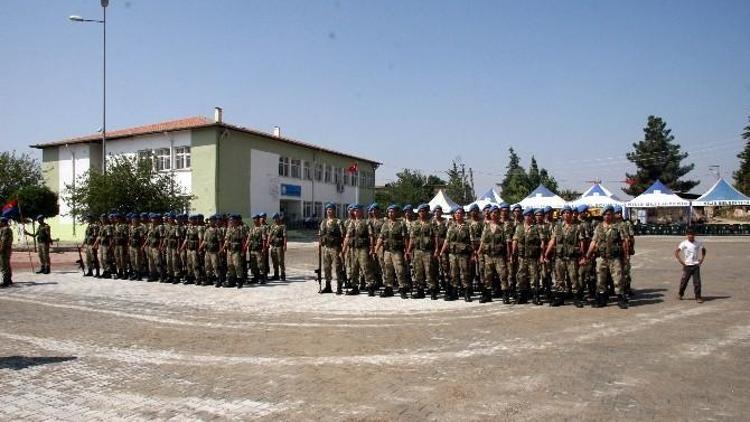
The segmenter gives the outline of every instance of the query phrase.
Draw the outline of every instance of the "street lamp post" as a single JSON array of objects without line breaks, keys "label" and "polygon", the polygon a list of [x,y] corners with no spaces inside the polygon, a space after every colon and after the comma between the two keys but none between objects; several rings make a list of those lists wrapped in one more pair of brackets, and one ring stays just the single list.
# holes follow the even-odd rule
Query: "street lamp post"
[{"label": "street lamp post", "polygon": [[103,79],[103,90],[102,113],[102,169],[103,173],[106,173],[106,9],[109,4],[109,0],[101,0],[101,4],[103,13],[103,20],[91,19],[85,19],[77,15],[71,15],[68,19],[74,22],[86,22],[101,23],[103,26],[103,65],[102,69]]}]

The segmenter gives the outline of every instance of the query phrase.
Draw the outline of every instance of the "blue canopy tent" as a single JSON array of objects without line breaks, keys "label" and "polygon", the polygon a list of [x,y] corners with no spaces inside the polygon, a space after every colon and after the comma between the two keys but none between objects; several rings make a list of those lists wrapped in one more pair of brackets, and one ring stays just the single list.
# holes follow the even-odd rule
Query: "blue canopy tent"
[{"label": "blue canopy tent", "polygon": [[695,207],[718,206],[750,206],[750,198],[737,190],[722,178],[720,178],[708,191],[691,203]]}]

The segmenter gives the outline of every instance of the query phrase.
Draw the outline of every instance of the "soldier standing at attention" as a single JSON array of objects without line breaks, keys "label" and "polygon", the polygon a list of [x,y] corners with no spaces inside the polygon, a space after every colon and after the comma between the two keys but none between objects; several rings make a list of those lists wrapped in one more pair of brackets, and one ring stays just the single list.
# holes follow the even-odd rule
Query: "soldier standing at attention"
[{"label": "soldier standing at attention", "polygon": [[533,303],[537,305],[541,305],[539,294],[539,272],[542,259],[543,241],[542,230],[534,224],[534,210],[530,208],[523,211],[524,221],[523,225],[517,225],[513,238],[513,249],[514,253],[518,258],[518,270],[517,274],[518,292],[517,304],[526,304],[530,290],[533,295]]},{"label": "soldier standing at attention", "polygon": [[[407,236],[405,240],[405,246],[408,242],[408,238],[412,224],[416,221],[416,216],[412,204],[406,204],[402,209],[402,220],[405,224]],[[413,284],[413,276],[412,272],[411,259],[404,256],[404,274],[408,284],[410,291]],[[406,252],[406,245],[403,251]]]},{"label": "soldier standing at attention", "polygon": [[93,215],[89,214],[86,217],[88,224],[86,228],[84,236],[85,257],[87,272],[83,275],[89,277],[94,276],[94,270],[96,277],[99,277],[99,262],[97,258],[97,251],[94,246],[99,233],[100,227]]},{"label": "soldier standing at attention", "polygon": [[399,291],[402,299],[407,299],[407,285],[406,277],[404,273],[404,252],[408,237],[406,225],[402,220],[398,219],[399,206],[392,204],[387,209],[388,220],[382,226],[379,238],[376,246],[376,250],[384,249],[384,258],[385,288],[381,294],[382,298],[393,296],[393,285],[398,282]]},{"label": "soldier standing at attention", "polygon": [[0,217],[0,274],[2,281],[0,284],[0,288],[6,288],[12,285],[12,270],[10,260],[11,260],[13,239],[13,233],[8,223],[8,218],[4,217]]},{"label": "soldier standing at attention", "polygon": [[484,255],[484,289],[479,303],[492,302],[492,295],[493,281],[496,276],[499,279],[503,292],[506,292],[504,299],[504,303],[509,303],[508,286],[508,267],[507,265],[509,253],[511,249],[511,238],[507,229],[501,219],[501,210],[497,207],[492,207],[490,211],[490,216],[485,225],[481,236],[479,248],[479,253]]},{"label": "soldier standing at attention", "polygon": [[[241,287],[244,282],[246,274],[245,265],[245,252],[247,249],[247,232],[239,214],[235,214],[230,216],[229,225],[226,231],[223,248],[227,253],[227,281],[223,287]],[[260,223],[259,215],[254,215],[254,222]]]},{"label": "soldier standing at attention", "polygon": [[621,309],[628,309],[628,301],[622,281],[622,269],[623,261],[629,260],[629,252],[627,234],[622,231],[620,226],[614,223],[613,219],[614,209],[611,205],[603,209],[604,221],[596,227],[586,258],[590,259],[596,250],[599,254],[600,260],[597,267],[597,307],[605,307],[608,299],[607,279],[611,276],[617,293],[618,305]]},{"label": "soldier standing at attention", "polygon": [[[623,214],[624,208],[618,205],[614,207],[614,218],[615,222],[620,224],[628,239],[629,243],[629,247],[628,252],[631,257],[635,254],[634,250],[635,232],[632,224],[629,220],[624,218]],[[623,280],[626,295],[631,296],[632,294],[631,283],[632,285],[631,269],[630,258],[627,261],[623,263]]]},{"label": "soldier standing at attention", "polygon": [[[351,248],[347,250],[344,243],[342,242],[343,261],[343,265],[346,270],[345,273],[348,281],[351,286],[357,284],[358,286],[359,281],[354,279],[352,275],[352,265],[353,259],[352,254],[353,250]],[[346,217],[342,222],[343,226],[343,230],[344,238],[354,221],[354,215],[353,204],[348,204],[346,210],[347,210]]]},{"label": "soldier standing at attention", "polygon": [[554,226],[551,238],[545,252],[545,260],[549,262],[549,257],[554,251],[556,256],[555,267],[555,283],[553,297],[550,302],[550,306],[559,306],[563,304],[565,295],[567,293],[566,278],[570,281],[575,298],[575,307],[583,308],[583,290],[579,278],[579,262],[585,253],[584,245],[585,235],[581,226],[573,221],[572,210],[568,205],[562,209],[563,223]]},{"label": "soldier standing at attention", "polygon": [[433,216],[432,220],[433,228],[436,238],[437,262],[433,271],[433,276],[435,280],[440,282],[442,288],[447,292],[450,278],[450,264],[448,255],[442,251],[442,245],[444,244],[447,234],[449,223],[447,219],[443,217],[443,211],[441,205],[436,205],[433,211]]},{"label": "soldier standing at attention", "polygon": [[51,231],[49,226],[44,221],[44,215],[39,215],[35,218],[39,225],[34,233],[29,232],[24,229],[24,234],[26,235],[35,237],[38,256],[41,268],[35,273],[40,274],[50,274],[50,263],[49,252],[51,241]]},{"label": "soldier standing at attention", "polygon": [[439,289],[434,277],[433,263],[435,258],[438,254],[434,226],[430,220],[428,204],[421,204],[418,208],[418,219],[411,224],[408,245],[406,254],[408,259],[411,260],[417,288],[412,294],[412,299],[420,299],[425,298],[425,287],[428,285],[432,300],[436,300],[438,295]]},{"label": "soldier standing at attention", "polygon": [[282,216],[278,213],[274,213],[272,217],[274,223],[269,230],[268,241],[270,249],[270,255],[272,260],[274,276],[270,280],[279,280],[279,274],[282,281],[286,281],[285,270],[285,253],[287,249],[287,243],[288,239],[286,226],[283,222]]},{"label": "soldier standing at attention", "polygon": [[[475,280],[478,282],[478,287],[481,287],[482,272],[484,271],[484,259],[478,251],[481,237],[484,227],[484,223],[481,218],[481,214],[478,205],[474,204],[469,208],[469,218],[470,216],[469,226],[471,231],[473,254],[475,258],[471,264],[470,269],[471,273],[472,287]],[[483,265],[480,268],[479,264]]]},{"label": "soldier standing at attention", "polygon": [[332,274],[335,270],[337,285],[336,294],[339,295],[343,293],[343,277],[341,273],[341,250],[344,234],[344,228],[342,223],[336,216],[336,209],[334,203],[327,203],[325,207],[326,211],[326,217],[321,223],[319,229],[319,242],[321,247],[322,261],[325,279],[325,288],[319,293],[332,293],[331,284],[332,278]]},{"label": "soldier standing at attention", "polygon": [[257,214],[253,216],[253,225],[249,230],[247,237],[247,248],[249,252],[249,265],[252,276],[252,283],[266,284],[267,278],[264,267],[266,252],[268,248],[267,229],[262,222],[261,214]]},{"label": "soldier standing at attention", "polygon": [[130,264],[131,271],[130,280],[142,280],[142,276],[144,269],[141,250],[145,239],[145,234],[144,227],[140,223],[140,216],[136,213],[131,216],[131,224],[129,228],[128,237]]},{"label": "soldier standing at attention", "polygon": [[203,277],[200,270],[200,264],[198,254],[198,250],[203,237],[203,232],[202,227],[198,225],[198,215],[191,215],[189,218],[189,224],[185,231],[185,237],[180,247],[180,251],[185,253],[186,259],[186,276],[184,284],[188,284],[195,283],[200,286],[203,282]]},{"label": "soldier standing at attention", "polygon": [[218,215],[213,215],[208,218],[208,226],[205,230],[199,249],[205,252],[205,272],[207,279],[206,284],[214,284],[215,287],[221,287],[223,280],[221,273],[221,268],[219,252],[223,238],[222,230],[216,226]]},{"label": "soldier standing at attention", "polygon": [[110,223],[109,217],[106,214],[102,214],[100,218],[101,224],[99,232],[96,240],[93,249],[98,249],[99,253],[99,261],[103,271],[101,275],[102,278],[111,278],[114,269],[112,253],[112,248],[114,241],[114,228]]},{"label": "soldier standing at attention", "polygon": [[179,247],[182,240],[182,229],[178,226],[174,215],[169,213],[166,217],[167,226],[166,227],[166,237],[162,245],[166,252],[166,263],[168,280],[167,281],[177,285],[181,280],[181,265],[179,253]]},{"label": "soldier standing at attention", "polygon": [[[548,300],[552,303],[552,283],[553,273],[555,266],[556,258],[554,254],[547,260],[543,260],[542,267],[543,269],[541,273],[542,283],[542,287]],[[554,217],[554,212],[551,206],[545,206],[543,210],[544,214],[542,223],[544,235],[547,242],[550,239],[554,228],[557,224]],[[546,244],[543,252],[544,253],[546,249]],[[568,284],[568,289],[570,292],[570,287]]]},{"label": "soldier standing at attention", "polygon": [[161,215],[152,213],[149,215],[151,222],[146,234],[146,241],[143,247],[146,252],[149,273],[147,281],[152,282],[165,279],[163,264],[161,253],[161,245],[164,235],[164,227],[161,223]]},{"label": "soldier standing at attention", "polygon": [[[582,290],[588,289],[590,299],[594,300],[596,296],[596,281],[595,277],[592,277],[592,268],[595,263],[595,257],[591,260],[581,260],[579,267],[579,280]],[[593,236],[593,227],[589,215],[587,205],[579,205],[576,210],[577,212],[577,221],[582,233],[584,237],[584,251],[588,251],[591,239]]]},{"label": "soldier standing at attention", "polygon": [[118,213],[113,213],[111,216],[111,220],[113,231],[113,244],[112,248],[114,257],[115,269],[113,274],[113,278],[118,279],[125,279],[127,270],[128,237],[129,227],[124,221],[123,216]]},{"label": "soldier standing at attention", "polygon": [[[262,272],[264,276],[261,280],[267,280],[270,272],[270,257],[269,250],[266,246],[262,252]],[[260,226],[264,231],[264,238],[268,239],[269,232],[270,230],[270,226],[267,222],[267,215],[264,211],[258,214],[260,221]]]},{"label": "soldier standing at attention", "polygon": [[372,245],[372,263],[373,275],[376,281],[375,290],[378,289],[383,282],[383,270],[384,266],[383,257],[383,251],[376,252],[374,247],[377,242],[377,238],[382,228],[384,221],[380,214],[380,206],[376,203],[372,203],[368,209],[369,212],[368,225],[371,236],[370,244]]},{"label": "soldier standing at attention", "polygon": [[[512,256],[509,265],[509,280],[511,291],[518,297],[518,285],[517,279],[519,258],[517,254],[517,251],[514,247],[511,251]],[[514,235],[518,226],[523,226],[524,219],[523,214],[523,208],[518,204],[514,204],[511,210],[511,217],[512,231],[513,235],[511,237]]]},{"label": "soldier standing at attention", "polygon": [[[343,243],[343,255],[350,254],[352,260],[351,265],[351,279],[356,281],[363,277],[369,296],[375,296],[375,286],[369,258],[374,249],[370,227],[363,217],[362,206],[358,204],[352,205],[353,217],[346,232],[346,236]],[[359,284],[355,282],[347,293],[349,295],[359,295]]]},{"label": "soldier standing at attention", "polygon": [[447,252],[449,253],[450,267],[451,272],[450,285],[446,290],[445,300],[450,301],[457,300],[459,295],[459,283],[464,291],[464,298],[466,302],[471,302],[471,270],[472,260],[474,256],[473,241],[470,228],[469,223],[464,220],[465,213],[463,208],[459,206],[453,212],[454,221],[447,230],[446,237],[441,250],[441,255]]}]

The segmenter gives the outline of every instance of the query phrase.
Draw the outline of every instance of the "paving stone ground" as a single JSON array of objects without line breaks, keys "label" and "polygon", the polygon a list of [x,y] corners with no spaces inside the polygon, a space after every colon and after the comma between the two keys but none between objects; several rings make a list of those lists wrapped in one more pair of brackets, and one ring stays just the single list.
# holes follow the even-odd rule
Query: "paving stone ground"
[{"label": "paving stone ground", "polygon": [[[750,405],[750,289],[748,285],[750,238],[705,238],[709,255],[703,269],[705,304],[675,298],[679,269],[672,253],[680,238],[640,238],[633,263],[636,294],[628,311],[612,306],[603,309],[492,304],[317,295],[317,283],[311,279],[316,250],[311,244],[297,243],[290,246],[288,280],[241,290],[84,278],[75,269],[69,254],[53,256],[53,274],[45,276],[17,270],[14,287],[0,291],[0,420],[324,420],[328,421],[619,420],[748,420]],[[16,254],[13,262],[29,258]]]}]

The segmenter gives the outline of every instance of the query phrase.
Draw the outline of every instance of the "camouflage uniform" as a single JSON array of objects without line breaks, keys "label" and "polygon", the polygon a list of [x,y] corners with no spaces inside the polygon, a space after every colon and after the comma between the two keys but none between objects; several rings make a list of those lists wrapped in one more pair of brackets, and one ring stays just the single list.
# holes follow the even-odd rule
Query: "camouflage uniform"
[{"label": "camouflage uniform", "polygon": [[162,224],[154,223],[152,222],[147,232],[147,240],[146,244],[147,250],[147,259],[149,275],[148,281],[154,281],[158,279],[164,280],[165,278],[163,262],[160,247],[165,234],[165,229]]},{"label": "camouflage uniform", "polygon": [[114,241],[114,226],[111,224],[103,224],[100,229],[98,235],[99,262],[103,270],[102,277],[110,277],[114,272],[115,268],[114,268],[112,248]]},{"label": "camouflage uniform", "polygon": [[531,290],[534,295],[535,303],[538,303],[538,296],[540,292],[540,259],[542,251],[542,245],[545,240],[543,228],[539,225],[533,225],[519,224],[516,229],[513,240],[517,242],[518,260],[517,280],[519,293],[523,296]]},{"label": "camouflage uniform", "polygon": [[435,263],[434,259],[435,249],[435,227],[431,221],[427,220],[423,221],[417,220],[411,224],[409,239],[410,240],[414,278],[419,296],[422,297],[422,290],[428,287],[432,291],[437,291],[439,288],[436,281],[433,267]]},{"label": "camouflage uniform", "polygon": [[[620,222],[622,227],[622,231],[626,234],[629,241],[629,254],[630,256],[634,255],[634,239],[635,233],[634,228],[632,224],[629,220],[624,220]],[[623,281],[625,292],[629,295],[631,292],[631,285],[632,281],[631,272],[631,264],[629,259],[623,263]]]},{"label": "camouflage uniform", "polygon": [[465,221],[462,223],[453,222],[447,231],[446,240],[448,243],[448,251],[449,255],[451,276],[450,280],[451,284],[451,295],[446,294],[446,299],[456,299],[460,283],[467,296],[470,292],[471,282],[471,258],[473,251],[473,240],[469,223]]},{"label": "camouflage uniform", "polygon": [[165,240],[166,250],[166,271],[168,276],[172,282],[178,282],[182,276],[181,256],[180,256],[179,247],[184,237],[183,228],[176,224],[171,224],[166,227],[166,236]]},{"label": "camouflage uniform", "polygon": [[[595,265],[595,259],[587,260],[579,266],[579,281],[582,290],[587,288],[590,296],[593,297],[596,291],[596,281],[594,277],[592,277],[592,269]],[[580,218],[578,225],[584,239],[584,251],[588,251],[589,244],[593,235],[593,227],[590,219]]]},{"label": "camouflage uniform", "polygon": [[[472,239],[472,247],[474,251],[477,251],[479,246],[480,241],[485,225],[484,220],[478,220],[470,219],[469,224]],[[483,279],[484,265],[484,257],[482,253],[477,253],[477,260],[470,265],[472,283],[475,280],[482,283]]]},{"label": "camouflage uniform", "polygon": [[363,277],[367,288],[374,292],[374,279],[370,262],[370,255],[372,234],[368,222],[363,219],[352,219],[346,234],[347,243],[347,251],[351,257],[351,270],[350,274],[351,280],[355,281],[354,288],[355,293],[358,289],[356,281]]},{"label": "camouflage uniform", "polygon": [[113,224],[114,228],[114,235],[113,244],[116,272],[119,278],[123,279],[126,277],[128,261],[128,249],[129,225],[122,223]]},{"label": "camouflage uniform", "polygon": [[12,229],[7,225],[0,227],[0,274],[2,278],[2,286],[6,287],[12,284],[12,270],[10,261],[12,253],[13,235]]},{"label": "camouflage uniform", "polygon": [[41,267],[40,273],[49,273],[50,269],[50,259],[49,254],[51,239],[51,233],[50,226],[44,223],[41,223],[36,231],[35,236],[37,251]]},{"label": "camouflage uniform", "polygon": [[[437,281],[442,281],[443,285],[442,288],[447,288],[450,278],[450,262],[448,253],[440,254],[437,258],[437,262],[433,270],[433,278]],[[433,231],[435,234],[438,245],[439,253],[446,238],[449,224],[448,219],[443,219],[439,220],[435,218],[432,219]]]},{"label": "camouflage uniform", "polygon": [[249,267],[254,281],[266,282],[265,259],[266,261],[267,229],[264,225],[258,225],[249,228],[247,236],[248,249],[249,253]]},{"label": "camouflage uniform", "polygon": [[210,282],[214,282],[217,287],[223,282],[223,276],[221,270],[222,266],[220,260],[220,254],[221,244],[224,237],[222,228],[209,226],[205,230],[203,236],[203,246],[205,250],[205,273]]},{"label": "camouflage uniform", "polygon": [[611,277],[616,291],[618,295],[625,295],[625,287],[623,283],[622,267],[623,242],[627,237],[627,233],[623,230],[621,226],[615,223],[610,224],[602,223],[597,226],[592,241],[596,242],[600,260],[597,266],[597,291],[599,295],[607,295],[607,283],[608,277]]},{"label": "camouflage uniform", "polygon": [[200,226],[190,224],[185,230],[185,239],[184,243],[186,251],[186,265],[185,265],[188,281],[194,281],[198,284],[201,284],[204,278],[201,270],[198,249],[203,238],[203,228]]},{"label": "camouflage uniform", "polygon": [[227,280],[226,287],[233,287],[237,285],[236,283],[244,283],[246,273],[245,266],[245,244],[247,237],[246,225],[239,224],[236,226],[227,228],[224,241],[225,249],[227,252]]},{"label": "camouflage uniform", "polygon": [[136,279],[141,280],[142,275],[145,271],[142,249],[146,232],[146,228],[142,225],[139,224],[130,226],[128,235],[130,266],[132,274],[131,275],[131,279]]},{"label": "camouflage uniform", "polygon": [[405,272],[404,256],[404,252],[408,235],[405,222],[399,220],[387,220],[383,225],[380,232],[384,253],[384,262],[385,284],[386,288],[393,288],[395,283],[398,282],[398,287],[402,292],[409,289]]},{"label": "camouflage uniform", "polygon": [[93,275],[94,267],[98,276],[99,271],[99,263],[97,257],[96,250],[94,249],[94,245],[99,233],[100,227],[98,223],[90,222],[85,230],[84,241],[85,258],[87,270],[86,275],[89,276]]},{"label": "camouflage uniform", "polygon": [[285,250],[287,235],[286,225],[282,224],[272,224],[268,232],[268,241],[270,249],[270,254],[273,267],[274,279],[278,279],[280,274],[281,280],[285,280]]},{"label": "camouflage uniform", "polygon": [[508,231],[508,227],[503,223],[497,223],[490,221],[485,227],[481,236],[481,247],[480,254],[484,255],[484,265],[483,269],[484,273],[484,290],[490,290],[493,288],[492,281],[495,276],[499,278],[502,292],[509,293],[508,276],[508,266],[507,259],[512,235]]},{"label": "camouflage uniform", "polygon": [[578,224],[568,224],[564,223],[556,225],[552,234],[555,244],[555,278],[554,293],[563,294],[567,292],[566,277],[570,282],[573,292],[578,296],[583,291],[579,277],[579,260],[581,257],[581,244],[586,238],[584,229]]},{"label": "camouflage uniform", "polygon": [[319,233],[323,257],[322,256],[323,267],[326,285],[326,289],[330,291],[330,286],[332,278],[332,272],[336,272],[337,288],[337,293],[341,293],[343,286],[343,278],[341,272],[340,254],[344,235],[344,229],[341,222],[337,217],[323,219],[320,225]]},{"label": "camouflage uniform", "polygon": [[[373,276],[379,283],[383,283],[384,255],[384,250],[375,250],[375,256],[371,258],[372,264]],[[369,231],[373,235],[373,240],[376,239],[380,232],[384,223],[384,218],[370,218],[367,220]]]}]

